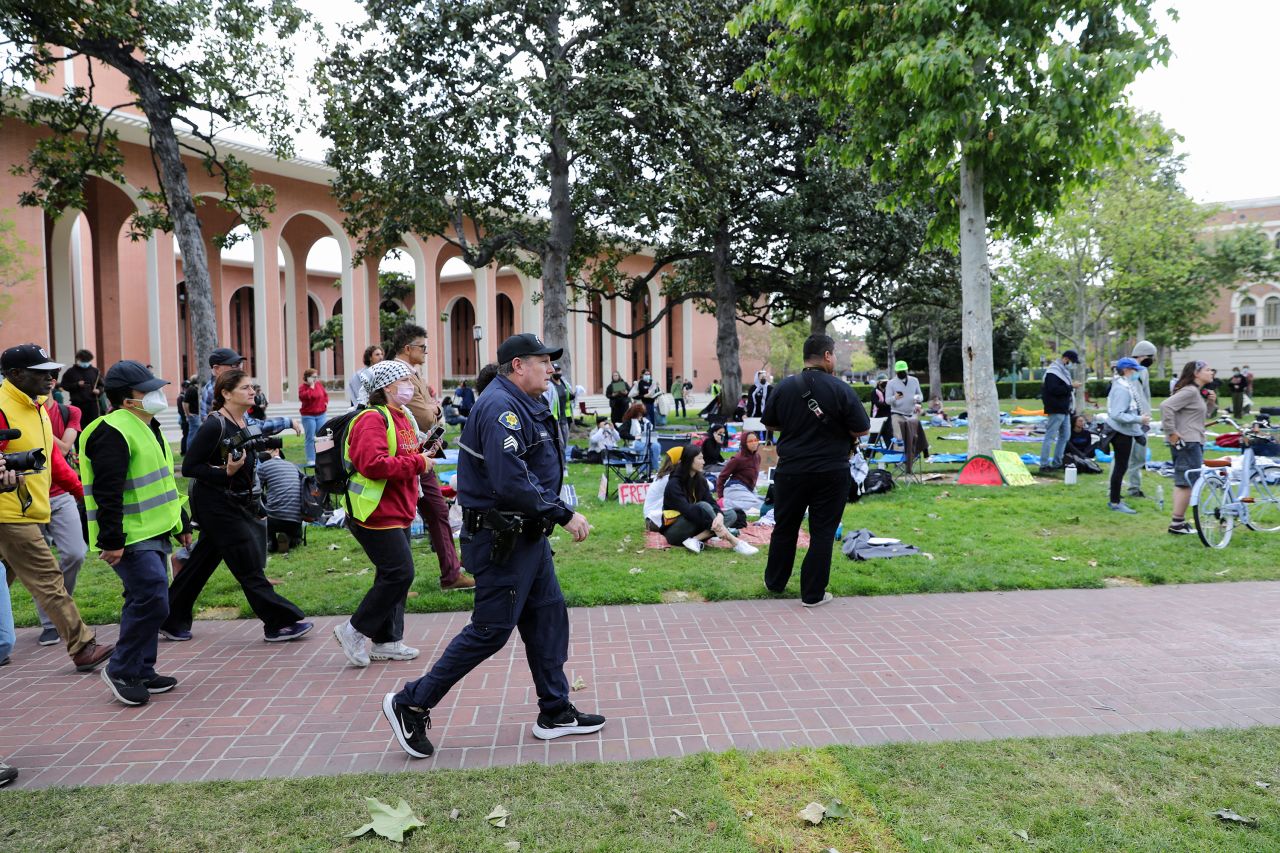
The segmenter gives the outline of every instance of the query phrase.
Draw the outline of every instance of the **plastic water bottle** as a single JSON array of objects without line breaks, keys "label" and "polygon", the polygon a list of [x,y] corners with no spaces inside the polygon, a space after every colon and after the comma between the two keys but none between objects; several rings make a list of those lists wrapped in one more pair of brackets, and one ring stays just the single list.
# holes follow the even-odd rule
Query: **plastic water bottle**
[{"label": "plastic water bottle", "polygon": [[1157,484],[1156,501],[1159,508],[1162,512],[1164,510],[1165,502],[1163,484]]},{"label": "plastic water bottle", "polygon": [[835,539],[837,542],[842,541],[843,526],[842,521],[838,526],[835,536]]},{"label": "plastic water bottle", "polygon": [[411,538],[422,538],[425,534],[424,522],[420,514],[416,514],[410,526],[410,534]]},{"label": "plastic water bottle", "polygon": [[1064,472],[1064,484],[1069,485],[1075,485],[1077,482],[1077,476],[1078,472],[1076,467],[1072,462],[1066,465]]}]

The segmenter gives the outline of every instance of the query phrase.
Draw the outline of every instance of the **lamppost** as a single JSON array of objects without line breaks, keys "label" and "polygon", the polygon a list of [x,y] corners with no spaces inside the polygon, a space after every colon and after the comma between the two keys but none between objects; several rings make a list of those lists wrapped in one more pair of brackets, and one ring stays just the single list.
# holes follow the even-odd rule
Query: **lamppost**
[{"label": "lamppost", "polygon": [[483,338],[483,327],[480,325],[473,325],[473,337],[475,341],[477,362],[476,360],[476,367],[477,373],[483,365],[483,361],[481,353],[481,342]]},{"label": "lamppost", "polygon": [[1013,370],[1012,381],[1012,396],[1015,401],[1017,398],[1018,362],[1019,354],[1016,349],[1011,353]]}]

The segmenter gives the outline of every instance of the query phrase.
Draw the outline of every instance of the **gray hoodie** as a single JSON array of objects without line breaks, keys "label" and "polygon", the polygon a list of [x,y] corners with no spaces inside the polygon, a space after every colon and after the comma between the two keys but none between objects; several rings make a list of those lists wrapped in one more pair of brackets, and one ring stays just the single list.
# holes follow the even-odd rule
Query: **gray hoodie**
[{"label": "gray hoodie", "polygon": [[1117,375],[1112,381],[1108,399],[1108,422],[1117,432],[1134,437],[1143,435],[1142,424],[1142,412],[1141,391],[1136,387],[1137,383]]}]

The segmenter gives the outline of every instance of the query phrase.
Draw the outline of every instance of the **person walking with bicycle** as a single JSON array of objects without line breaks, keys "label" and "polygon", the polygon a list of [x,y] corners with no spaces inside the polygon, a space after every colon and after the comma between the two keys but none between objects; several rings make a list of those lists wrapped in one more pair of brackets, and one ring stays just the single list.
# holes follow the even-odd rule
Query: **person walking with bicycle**
[{"label": "person walking with bicycle", "polygon": [[1169,534],[1188,535],[1195,532],[1185,517],[1191,498],[1192,484],[1187,477],[1189,472],[1202,467],[1206,422],[1210,405],[1200,390],[1213,380],[1213,370],[1203,361],[1188,361],[1174,385],[1173,394],[1160,404],[1162,429],[1171,448],[1174,464],[1174,489],[1172,514],[1168,530]]}]

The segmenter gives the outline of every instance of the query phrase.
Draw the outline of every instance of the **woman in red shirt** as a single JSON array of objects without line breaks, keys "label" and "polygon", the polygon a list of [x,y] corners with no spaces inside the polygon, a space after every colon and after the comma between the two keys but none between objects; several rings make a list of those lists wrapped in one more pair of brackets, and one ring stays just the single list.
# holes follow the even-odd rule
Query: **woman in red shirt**
[{"label": "woman in red shirt", "polygon": [[[348,660],[356,667],[368,667],[370,660],[413,660],[420,651],[403,643],[405,601],[415,575],[409,530],[416,513],[419,476],[432,468],[432,459],[420,451],[417,424],[403,407],[413,396],[410,365],[395,359],[373,364],[366,379],[370,409],[358,415],[349,427],[347,456],[354,473],[348,496],[348,527],[374,565],[374,583],[348,622],[335,626],[334,633]],[[388,444],[388,427],[393,431],[394,451]],[[351,496],[355,488],[364,499],[357,502]]]},{"label": "woman in red shirt", "polygon": [[746,432],[742,438],[739,452],[729,459],[717,477],[716,486],[716,495],[722,499],[722,507],[746,511],[752,509],[759,510],[764,500],[755,492],[760,471],[759,436],[754,432]]},{"label": "woman in red shirt", "polygon": [[303,383],[298,390],[300,406],[300,415],[305,435],[305,456],[307,465],[315,466],[315,436],[327,417],[328,398],[326,390],[318,380],[318,371],[309,367],[303,374]]}]

